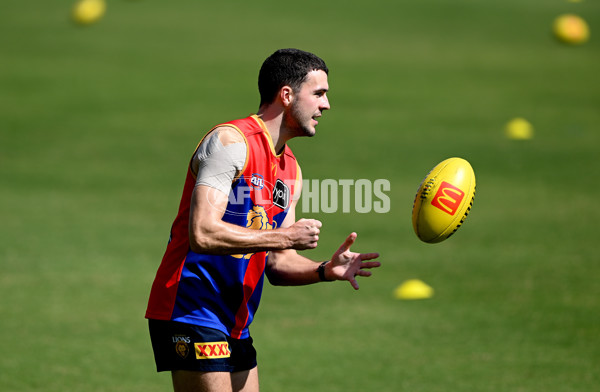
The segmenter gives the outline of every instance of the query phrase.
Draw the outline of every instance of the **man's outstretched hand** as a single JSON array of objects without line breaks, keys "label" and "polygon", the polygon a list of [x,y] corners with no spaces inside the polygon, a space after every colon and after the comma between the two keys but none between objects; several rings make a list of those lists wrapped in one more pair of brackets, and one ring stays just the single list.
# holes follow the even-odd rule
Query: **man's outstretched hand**
[{"label": "man's outstretched hand", "polygon": [[358,290],[359,286],[356,280],[356,276],[370,277],[372,273],[363,269],[369,269],[379,267],[382,263],[375,261],[368,261],[379,257],[379,253],[358,253],[350,251],[350,247],[354,244],[358,234],[352,232],[346,239],[339,249],[335,252],[330,261],[325,268],[326,278],[330,280],[348,280],[354,289]]}]

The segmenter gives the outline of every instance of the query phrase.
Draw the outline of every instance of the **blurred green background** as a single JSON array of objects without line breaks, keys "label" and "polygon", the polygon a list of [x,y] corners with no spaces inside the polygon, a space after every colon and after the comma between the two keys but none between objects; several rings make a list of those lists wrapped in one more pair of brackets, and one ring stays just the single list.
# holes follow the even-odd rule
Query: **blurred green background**
[{"label": "blurred green background", "polygon": [[[261,308],[251,329],[258,351],[262,391],[593,391],[600,385],[600,259],[598,255],[600,115],[600,41],[594,36],[600,23],[600,5],[595,1],[533,0],[313,1],[296,2],[108,0],[106,15],[96,24],[78,27],[69,20],[73,1],[1,1],[0,12],[0,389],[6,391],[170,391],[170,375],[156,374],[144,316],[148,292],[175,217],[189,157],[202,135],[214,125],[258,110],[257,74],[262,60],[278,48],[297,47],[318,54],[328,62],[331,110],[324,115],[315,138],[291,141],[306,179],[389,179],[390,213],[297,214],[325,222],[318,249],[305,253],[317,260],[329,258],[350,231],[360,234],[353,250],[381,252],[382,267],[355,292],[344,282],[297,288],[266,287]],[[477,193],[472,211],[464,226],[448,241],[435,245],[421,244],[412,231],[410,220],[414,194],[424,176],[439,160],[458,155],[470,161],[477,175]],[[554,17],[569,12],[579,14],[591,25],[591,41],[577,47],[560,44],[550,33]],[[433,299],[401,302],[392,295],[400,282],[420,278],[436,290]],[[518,141],[505,138],[504,125],[518,115],[530,120],[536,131],[532,140]]]}]

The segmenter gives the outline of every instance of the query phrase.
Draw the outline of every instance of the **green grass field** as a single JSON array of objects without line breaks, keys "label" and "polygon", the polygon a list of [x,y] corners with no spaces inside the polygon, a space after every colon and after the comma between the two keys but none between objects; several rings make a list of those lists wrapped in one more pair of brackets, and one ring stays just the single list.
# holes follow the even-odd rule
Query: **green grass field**
[{"label": "green grass field", "polygon": [[[329,63],[331,111],[324,114],[316,137],[291,142],[306,179],[389,179],[390,213],[298,214],[324,221],[319,248],[306,254],[318,260],[328,258],[352,229],[360,234],[354,250],[380,252],[383,266],[355,292],[346,282],[295,288],[267,287],[252,332],[258,351],[262,391],[466,391],[570,392],[599,390],[600,381],[600,259],[598,249],[600,150],[600,4],[591,0],[578,3],[556,0],[307,1],[299,2],[108,0],[107,14],[98,24],[79,28],[68,21],[73,1],[2,1],[0,12],[0,391],[170,391],[170,376],[155,371],[144,315],[148,293],[177,209],[187,161],[203,133],[215,124],[257,111],[257,73],[264,58],[280,47],[297,47],[317,53]],[[454,155],[470,160],[477,175],[475,206],[463,227],[448,241],[435,245],[420,243],[412,231],[410,216],[414,194],[424,175],[438,162]],[[582,15],[591,26],[591,41],[579,47],[563,46],[551,36],[552,19],[568,11]],[[392,294],[397,285],[410,278],[420,278],[435,288],[435,297],[421,301],[399,301]],[[508,140],[502,132],[507,121],[521,115],[535,126],[535,138],[525,141]]]}]

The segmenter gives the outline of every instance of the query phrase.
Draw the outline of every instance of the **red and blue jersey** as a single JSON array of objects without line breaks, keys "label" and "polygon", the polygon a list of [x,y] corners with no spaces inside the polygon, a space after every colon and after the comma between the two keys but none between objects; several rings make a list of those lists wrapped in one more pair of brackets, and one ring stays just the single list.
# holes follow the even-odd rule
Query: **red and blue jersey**
[{"label": "red and blue jersey", "polygon": [[[268,252],[227,255],[211,255],[195,253],[190,249],[188,232],[191,196],[197,179],[189,165],[178,213],[172,226],[170,240],[153,283],[145,318],[175,321],[218,329],[234,338],[240,339],[249,337],[248,327],[252,321],[260,301]],[[256,114],[246,118],[222,124],[236,129],[244,136],[247,149],[246,164],[240,176],[234,179],[230,193],[227,208],[222,220],[243,227],[259,230],[268,230],[280,227],[290,206],[296,185],[298,170],[296,159],[287,144],[281,154],[276,154],[271,138],[262,120]]]}]

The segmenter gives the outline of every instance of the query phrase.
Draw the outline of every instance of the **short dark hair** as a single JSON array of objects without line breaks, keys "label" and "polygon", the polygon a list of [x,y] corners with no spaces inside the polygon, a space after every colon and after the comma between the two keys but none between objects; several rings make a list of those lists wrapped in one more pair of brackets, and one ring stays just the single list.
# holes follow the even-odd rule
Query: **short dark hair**
[{"label": "short dark hair", "polygon": [[293,91],[297,91],[305,80],[309,72],[316,70],[321,70],[328,74],[328,69],[324,61],[314,54],[297,49],[280,49],[275,52],[264,61],[259,72],[258,84],[260,96],[260,106],[273,102],[277,93],[282,87],[287,85],[291,87]]}]

